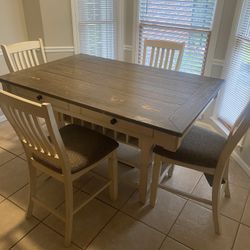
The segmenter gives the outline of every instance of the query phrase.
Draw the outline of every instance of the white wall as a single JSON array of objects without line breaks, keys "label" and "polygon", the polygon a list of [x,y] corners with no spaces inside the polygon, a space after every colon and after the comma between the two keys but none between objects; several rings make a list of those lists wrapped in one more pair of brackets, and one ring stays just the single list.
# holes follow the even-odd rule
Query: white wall
[{"label": "white wall", "polygon": [[43,25],[44,37],[47,46],[73,46],[72,20],[71,15],[71,5],[70,0],[40,0],[40,4],[42,20]]},{"label": "white wall", "polygon": [[[18,42],[27,40],[27,32],[24,15],[22,0],[0,0],[0,44],[5,44]],[[0,55],[0,75],[3,74],[8,73],[8,71],[2,55]]]},{"label": "white wall", "polygon": [[[22,0],[0,0],[0,44],[5,44],[12,43],[20,41],[23,41],[27,39],[27,33],[24,15],[23,9]],[[6,65],[2,54],[0,49],[0,75],[8,73],[8,69]],[[3,115],[1,109],[0,112],[0,122],[3,118]],[[1,85],[0,83],[0,87],[1,89]]]}]

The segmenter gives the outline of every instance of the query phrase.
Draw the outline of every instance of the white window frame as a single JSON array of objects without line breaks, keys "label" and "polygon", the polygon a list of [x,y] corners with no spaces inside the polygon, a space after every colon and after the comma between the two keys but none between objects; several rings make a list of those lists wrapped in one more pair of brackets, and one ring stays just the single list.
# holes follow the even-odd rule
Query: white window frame
[{"label": "white window frame", "polygon": [[[117,41],[116,52],[115,50],[116,58],[114,59],[120,60],[124,60],[124,10],[124,0],[119,0],[118,7],[118,11],[117,16],[119,17],[118,24]],[[73,35],[74,53],[79,55],[80,51],[80,43],[79,24],[79,12],[77,11],[78,7],[78,0],[71,0],[72,23],[73,29]]]},{"label": "white window frame", "polygon": [[[214,18],[212,26],[207,55],[205,67],[204,71],[204,75],[209,76],[211,76],[211,72],[214,60],[215,60],[214,56],[216,45],[218,35],[220,27],[221,20],[223,9],[224,4],[225,0],[217,0],[215,13],[214,14]],[[138,63],[138,55],[139,35],[139,0],[134,0],[134,8],[133,39],[133,53],[132,51],[133,58],[133,62]]]},{"label": "white window frame", "polygon": [[[241,12],[244,2],[244,0],[238,0],[236,7],[232,24],[230,37],[229,39],[228,46],[225,58],[225,61],[223,69],[221,78],[224,79],[226,78],[228,70],[229,70],[229,65],[231,64],[231,60],[233,52],[234,43],[240,19]],[[218,129],[226,135],[227,135],[231,132],[230,131],[223,123],[219,121],[218,116],[219,107],[221,103],[223,96],[222,94],[224,89],[223,89],[219,92],[221,92],[217,98],[213,112],[211,119]],[[243,146],[244,137],[238,145]]]}]

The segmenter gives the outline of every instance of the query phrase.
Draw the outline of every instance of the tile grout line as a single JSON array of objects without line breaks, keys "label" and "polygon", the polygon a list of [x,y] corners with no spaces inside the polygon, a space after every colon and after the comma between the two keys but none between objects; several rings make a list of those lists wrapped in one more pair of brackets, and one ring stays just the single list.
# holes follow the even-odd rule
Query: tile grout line
[{"label": "tile grout line", "polygon": [[187,248],[191,250],[193,250],[193,248],[189,246],[187,246],[187,245],[183,243],[178,240],[177,240],[171,236],[168,235],[166,238],[168,237],[173,240],[179,243]]},{"label": "tile grout line", "polygon": [[12,159],[8,160],[5,162],[1,164],[0,163],[0,168],[1,168],[6,164],[7,164],[13,160],[20,157],[17,157],[19,156],[13,155],[14,157]]},{"label": "tile grout line", "polygon": [[232,245],[232,250],[234,248],[235,244],[239,231],[240,226],[245,224],[241,223],[241,221],[243,217],[245,211],[246,205],[247,207],[247,202],[250,196],[250,192],[249,190],[245,205],[244,206],[243,212],[240,219],[236,234]]},{"label": "tile grout line", "polygon": [[[2,147],[1,145],[0,148],[16,156],[19,156],[23,154],[25,152],[23,151],[22,153],[18,154],[15,153],[10,151],[10,150],[7,149]],[[19,138],[18,141],[20,141]],[[23,150],[23,145],[22,148]]]},{"label": "tile grout line", "polygon": [[[48,228],[52,230],[59,235],[63,237],[65,236],[61,234],[51,227],[49,225],[45,224],[45,220],[52,214],[50,212],[45,218],[41,219],[33,215],[32,215],[38,222],[39,223],[35,226],[25,234],[25,235],[12,245],[10,249],[14,247],[20,241],[25,237],[34,229],[39,225],[42,224],[46,226]],[[97,237],[104,227],[106,227],[113,218],[120,210],[105,202],[101,200],[96,198],[98,201],[116,210],[114,214],[107,222],[97,233],[91,241],[91,242]],[[25,187],[29,185],[29,183],[26,183],[26,184],[7,197],[4,197],[3,195],[4,200],[2,202],[6,200],[7,200],[20,209],[25,212],[26,210],[19,205],[13,201],[9,199],[10,197]],[[88,195],[90,194],[86,192],[77,187],[73,187],[76,189],[75,193],[80,192],[82,192]],[[65,201],[63,200],[62,202],[55,207],[55,209],[58,209]],[[73,243],[76,247],[80,248],[82,247],[78,245],[72,241],[72,245]],[[12,159],[12,160],[18,158],[22,159],[22,160],[27,161],[18,156],[17,156]],[[130,197],[134,194],[135,190],[124,203],[125,204]],[[89,246],[90,242],[88,245]]]},{"label": "tile grout line", "polygon": [[[250,191],[250,188],[245,187],[233,182],[230,182],[229,180],[229,186],[231,184],[239,188],[246,189],[244,190]],[[250,178],[249,177],[249,179],[250,179]]]},{"label": "tile grout line", "polygon": [[[166,235],[166,238],[169,237],[175,240],[185,246],[189,248],[190,248],[190,247],[183,243],[170,236],[170,233],[178,219],[183,211],[187,204],[190,200],[191,199],[186,199],[186,200],[181,210],[173,223],[168,232]],[[203,175],[202,174],[194,186],[190,193],[192,194],[193,193],[195,189],[198,185]]]},{"label": "tile grout line", "polygon": [[[186,245],[181,242],[168,235],[185,207],[187,203],[191,199],[184,199],[186,200],[182,208],[173,224],[167,234],[163,233],[155,228],[131,216],[125,212],[124,213],[121,209],[125,206],[128,201],[137,191],[135,189],[126,201],[122,204],[120,208],[117,208],[97,197],[95,199],[102,203],[111,207],[117,211],[114,214],[108,221],[97,233],[86,247],[86,248],[89,247],[92,242],[100,235],[103,230],[110,222],[119,212],[123,213],[137,221],[142,223],[147,226],[157,231],[162,234],[166,235],[161,244],[159,248],[159,249],[162,247],[163,243],[166,239],[168,237],[176,241],[185,246]],[[41,220],[35,217],[39,222],[39,223],[30,230],[20,239],[10,248],[12,248],[32,231],[41,224],[45,225],[48,229],[49,228],[55,232],[59,235],[63,236],[43,222],[52,214],[50,214]],[[29,184],[27,183],[19,189],[12,194],[7,197],[8,198],[2,197],[5,199],[4,200],[0,202],[1,203],[6,199],[12,203],[16,206],[25,211],[25,210],[15,203],[8,199],[10,197],[19,191],[23,188]],[[23,161],[27,161],[20,157],[21,153],[20,155],[13,154],[11,151],[10,153],[15,157],[0,165],[0,167],[8,162],[9,162],[17,158],[22,159]],[[234,241],[233,246],[234,246],[237,236],[239,229],[240,224],[244,225],[244,224],[240,222],[243,216],[246,205],[246,201],[241,217]],[[249,196],[250,198],[250,193],[249,189],[246,188],[233,183],[234,185],[245,189],[248,190],[248,194],[247,201]],[[198,184],[202,176],[201,176],[193,188],[191,192],[191,193],[194,191]],[[85,192],[83,193],[90,194],[80,189],[82,188],[75,187],[78,191]],[[61,206],[64,202],[63,200],[55,209],[56,209]],[[225,215],[222,215],[229,218],[238,222],[238,221]],[[75,246],[79,247],[81,247],[76,244],[72,242]],[[106,178],[101,175],[100,176],[104,178]],[[196,204],[201,206],[203,206],[200,204]],[[182,198],[184,197],[180,196],[178,196]],[[205,207],[203,207],[207,209],[209,208]],[[189,248],[191,247],[186,246]]]},{"label": "tile grout line", "polygon": [[[234,221],[235,222],[243,224],[241,223],[241,219],[243,215],[246,204],[245,202],[245,204],[243,208],[243,212],[240,219],[238,220],[227,215],[222,213],[220,213],[221,215],[222,216]],[[211,211],[212,209],[211,204],[210,207],[207,207],[204,203],[197,201],[190,199],[189,200],[193,201],[192,202],[202,207]],[[250,190],[249,190],[246,188],[244,188],[238,185],[236,185],[232,183],[230,183],[239,188],[241,188],[248,192],[246,199],[246,201],[247,203],[248,197],[249,196],[250,198],[249,192],[250,194]],[[230,196],[229,200],[231,198]],[[249,225],[248,227],[250,227]]]},{"label": "tile grout line", "polygon": [[[41,223],[56,233],[64,238],[65,236],[56,230],[48,224],[45,223],[45,221],[49,216],[53,216],[53,214],[49,213],[45,218],[41,220]],[[85,192],[80,189],[75,187],[76,189],[75,194],[79,192],[82,192],[88,195],[89,194]],[[65,203],[65,200],[63,201],[58,205],[54,208],[56,210]],[[81,249],[82,249],[82,247],[76,243],[72,241],[71,240],[71,244],[72,244]],[[100,231],[99,231],[98,231],[97,235],[94,236],[94,240],[99,234],[102,229],[104,228],[100,229]],[[105,227],[109,222],[109,221],[103,226]],[[115,215],[116,213],[118,211],[115,211]],[[117,210],[116,208],[115,210]]]},{"label": "tile grout line", "polygon": [[[36,223],[38,224],[33,227],[26,233],[16,242],[8,249],[10,250],[14,248],[12,247],[14,247],[23,239],[36,228],[41,224],[41,221],[38,220],[39,223]],[[33,217],[35,218],[34,215]]]},{"label": "tile grout line", "polygon": [[[65,236],[59,232],[57,231],[52,227],[47,224],[43,221],[41,221],[41,223],[39,224],[41,224],[47,228],[51,230],[55,233],[63,238],[63,241]],[[75,243],[76,242],[71,241],[71,245],[73,245],[77,247],[78,248],[82,249],[83,248]]]},{"label": "tile grout line", "polygon": [[82,249],[87,249],[101,233],[104,229],[112,220],[120,211],[117,209],[117,211],[115,211],[114,215],[110,217],[110,218],[107,222],[96,234],[89,243],[90,244],[87,244],[85,248]]},{"label": "tile grout line", "polygon": [[18,192],[25,187],[29,185],[29,182],[26,183],[17,190],[9,195],[9,196],[6,197],[6,199],[8,199],[13,195],[14,195]]}]

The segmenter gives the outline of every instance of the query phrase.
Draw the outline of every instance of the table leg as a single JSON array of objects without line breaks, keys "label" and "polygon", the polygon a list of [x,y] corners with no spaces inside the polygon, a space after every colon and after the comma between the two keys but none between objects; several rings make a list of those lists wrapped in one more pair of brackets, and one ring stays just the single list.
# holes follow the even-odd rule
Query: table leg
[{"label": "table leg", "polygon": [[55,117],[58,127],[59,128],[63,127],[65,124],[65,122],[63,118],[63,114],[59,112],[55,111],[54,112]]},{"label": "table leg", "polygon": [[148,185],[148,175],[149,165],[152,161],[152,145],[149,140],[143,139],[140,140],[140,145],[139,145],[141,150],[140,157],[140,175],[139,190],[140,202],[144,204],[145,204],[146,200]]}]

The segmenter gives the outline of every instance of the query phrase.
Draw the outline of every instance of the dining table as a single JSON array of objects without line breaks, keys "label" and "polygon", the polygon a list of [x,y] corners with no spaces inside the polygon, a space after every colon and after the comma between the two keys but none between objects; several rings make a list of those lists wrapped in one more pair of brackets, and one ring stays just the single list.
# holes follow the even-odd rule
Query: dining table
[{"label": "dining table", "polygon": [[79,122],[82,126],[86,126],[112,137],[118,141],[140,149],[139,172],[139,200],[145,204],[148,188],[149,167],[152,161],[152,150],[155,145],[159,145],[171,151],[175,152],[181,144],[182,140],[196,121],[217,95],[223,84],[223,80],[215,78],[181,72],[172,71],[121,61],[82,54],[77,54],[24,70],[0,76],[0,80],[5,90],[17,95],[42,103],[44,102],[51,103],[53,108],[58,114],[58,125],[62,127],[65,117],[73,117],[72,121]]}]

